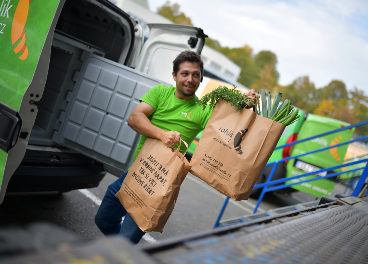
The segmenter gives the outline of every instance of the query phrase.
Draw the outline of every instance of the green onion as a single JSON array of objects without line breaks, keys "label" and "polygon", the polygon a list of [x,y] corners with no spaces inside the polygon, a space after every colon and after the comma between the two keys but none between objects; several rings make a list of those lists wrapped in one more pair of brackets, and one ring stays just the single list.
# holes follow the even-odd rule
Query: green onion
[{"label": "green onion", "polygon": [[300,111],[291,105],[291,101],[287,99],[283,102],[281,102],[282,93],[275,92],[273,102],[271,100],[271,93],[266,94],[266,92],[263,88],[261,91],[262,109],[262,116],[271,119],[280,123],[286,126],[296,121],[299,117],[298,112]]},{"label": "green onion", "polygon": [[272,105],[271,98],[271,92],[269,92],[268,95],[268,106],[267,117],[270,118],[271,114],[271,109]]},{"label": "green onion", "polygon": [[263,117],[269,118],[268,117],[268,111],[266,97],[266,93],[264,89],[262,89],[261,92],[262,108],[262,113]]},{"label": "green onion", "polygon": [[276,92],[271,111],[271,115],[269,115],[269,118],[273,118],[276,112],[279,108],[278,109],[279,105],[280,101],[281,101],[282,93],[278,92]]}]

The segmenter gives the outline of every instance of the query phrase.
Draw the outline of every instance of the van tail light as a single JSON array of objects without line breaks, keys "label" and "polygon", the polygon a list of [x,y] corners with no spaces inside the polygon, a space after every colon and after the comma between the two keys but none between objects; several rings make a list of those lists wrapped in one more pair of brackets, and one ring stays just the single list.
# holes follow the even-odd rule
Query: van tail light
[{"label": "van tail light", "polygon": [[[293,146],[288,146],[283,149],[282,156],[283,159],[289,157],[290,157],[290,153]],[[286,144],[288,144],[293,142],[297,140],[298,133],[295,133],[291,135],[286,142]],[[286,164],[289,161],[285,161]]]},{"label": "van tail light", "polygon": [[[341,128],[343,128],[347,126],[341,125]],[[352,130],[352,128],[349,128],[349,130]]]}]

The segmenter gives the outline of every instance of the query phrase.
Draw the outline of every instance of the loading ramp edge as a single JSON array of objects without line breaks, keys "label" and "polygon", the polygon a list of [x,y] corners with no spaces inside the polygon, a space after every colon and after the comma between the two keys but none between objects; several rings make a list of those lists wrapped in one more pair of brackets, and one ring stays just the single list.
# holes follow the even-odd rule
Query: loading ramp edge
[{"label": "loading ramp edge", "polygon": [[125,261],[132,263],[145,263],[149,264],[164,263],[271,263],[366,263],[368,256],[368,195],[361,198],[351,197],[341,198],[319,205],[293,211],[218,228],[198,233],[165,240],[153,245],[142,245],[134,246],[123,238],[115,236],[88,242],[79,240],[80,241],[63,242],[60,246],[52,248],[44,247],[36,252],[24,254],[18,254],[8,257],[0,254],[0,263],[62,263],[70,261],[91,261],[91,263],[121,263]]},{"label": "loading ramp edge", "polygon": [[366,196],[360,199],[355,197],[344,197],[328,203],[281,214],[218,228],[210,231],[169,240],[155,245],[145,245],[140,248],[159,263],[270,263],[296,263],[300,262],[307,263],[365,263],[368,256],[366,249],[368,245],[368,197]]}]

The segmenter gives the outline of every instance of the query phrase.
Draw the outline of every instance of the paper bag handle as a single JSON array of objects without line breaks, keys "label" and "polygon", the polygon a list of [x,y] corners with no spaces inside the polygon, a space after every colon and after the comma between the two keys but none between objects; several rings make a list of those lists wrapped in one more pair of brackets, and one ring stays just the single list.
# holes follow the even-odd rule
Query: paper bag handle
[{"label": "paper bag handle", "polygon": [[183,156],[182,160],[183,160],[185,155],[188,150],[188,145],[180,136],[179,145],[174,154],[174,156],[178,155],[179,152],[181,147],[181,142],[183,142],[185,144],[186,148],[186,150]]}]

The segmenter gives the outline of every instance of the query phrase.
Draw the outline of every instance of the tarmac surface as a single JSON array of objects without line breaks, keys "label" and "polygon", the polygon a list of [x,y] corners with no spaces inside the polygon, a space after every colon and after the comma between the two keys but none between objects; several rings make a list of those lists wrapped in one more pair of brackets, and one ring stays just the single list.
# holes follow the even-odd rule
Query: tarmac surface
[{"label": "tarmac surface", "polygon": [[[116,177],[108,173],[98,187],[84,190],[77,190],[65,193],[42,195],[8,195],[0,207],[0,228],[11,226],[26,226],[32,223],[39,222],[45,222],[54,224],[71,233],[83,240],[92,240],[103,237],[103,234],[99,231],[94,222],[94,217],[101,201],[109,184],[115,181]],[[152,232],[144,236],[139,244],[156,243],[166,239],[208,230],[212,229],[215,223],[226,197],[193,175],[189,174],[182,185],[176,205],[173,212],[164,229],[163,233]],[[255,207],[257,200],[250,198],[249,200],[237,202],[230,200],[222,219],[228,219],[251,214]],[[285,198],[272,194],[267,194],[263,200],[257,213],[301,202],[308,200],[296,200],[293,198]]]}]

